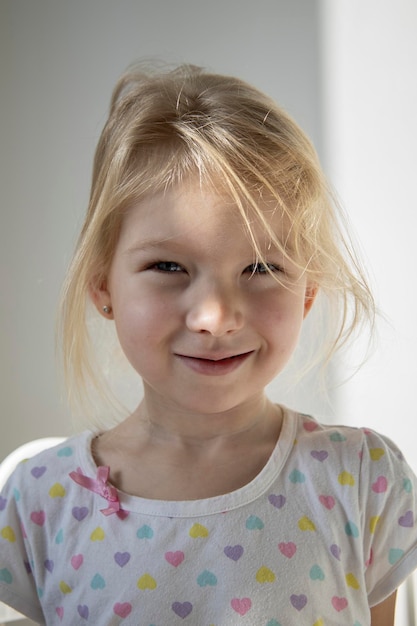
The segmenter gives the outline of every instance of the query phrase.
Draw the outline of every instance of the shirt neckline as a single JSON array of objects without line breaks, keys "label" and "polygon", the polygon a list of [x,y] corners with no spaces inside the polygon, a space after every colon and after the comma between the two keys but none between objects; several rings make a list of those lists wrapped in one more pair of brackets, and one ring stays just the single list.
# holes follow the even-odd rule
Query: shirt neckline
[{"label": "shirt neckline", "polygon": [[[204,516],[225,513],[249,504],[265,493],[279,474],[293,447],[298,424],[297,413],[281,405],[283,413],[282,428],[276,444],[266,464],[257,476],[247,484],[236,490],[226,494],[199,500],[167,501],[142,498],[128,494],[118,490],[118,494],[122,509],[134,514],[175,518],[183,518]],[[87,431],[84,435],[84,445],[78,446],[78,461],[84,473],[89,476],[95,477],[98,469],[92,454],[92,439],[97,436],[97,432]]]}]

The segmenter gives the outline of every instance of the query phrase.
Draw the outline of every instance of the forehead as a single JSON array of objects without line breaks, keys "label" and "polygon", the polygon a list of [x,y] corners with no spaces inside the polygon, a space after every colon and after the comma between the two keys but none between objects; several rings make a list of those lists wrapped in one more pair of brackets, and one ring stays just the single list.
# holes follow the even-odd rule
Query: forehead
[{"label": "forehead", "polygon": [[129,208],[123,216],[119,242],[127,245],[132,241],[140,241],[144,243],[160,243],[167,241],[181,240],[185,238],[203,241],[209,238],[216,237],[227,245],[227,238],[245,236],[250,242],[254,240],[261,246],[269,245],[275,238],[282,241],[289,236],[281,210],[277,206],[276,201],[261,199],[252,206],[247,202],[240,201],[224,191],[220,186],[214,189],[203,187],[197,182],[191,181],[186,184],[173,187],[149,196]]}]

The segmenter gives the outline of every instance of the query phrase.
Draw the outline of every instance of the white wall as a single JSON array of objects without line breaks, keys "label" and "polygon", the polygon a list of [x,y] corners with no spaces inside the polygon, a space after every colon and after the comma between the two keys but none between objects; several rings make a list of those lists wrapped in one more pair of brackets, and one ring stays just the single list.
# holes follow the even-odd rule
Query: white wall
[{"label": "white wall", "polygon": [[358,233],[374,284],[378,303],[386,318],[378,321],[379,336],[373,356],[357,375],[338,392],[338,403],[340,419],[356,425],[366,425],[384,432],[398,443],[416,471],[417,459],[415,440],[417,368],[416,279],[417,255],[417,197],[415,188],[417,163],[417,3],[413,0],[324,0],[322,4],[323,27],[324,147],[326,166]]},{"label": "white wall", "polygon": [[320,148],[321,124],[318,2],[314,0],[174,0],[151,0],[0,0],[0,87],[2,95],[0,121],[0,262],[1,296],[0,406],[1,410],[0,458],[20,443],[39,436],[70,433],[71,429],[69,414],[61,395],[54,359],[54,320],[60,286],[86,206],[93,150],[106,114],[111,90],[119,74],[136,58],[154,56],[170,61],[185,61],[204,65],[220,72],[235,74],[254,83],[280,101],[296,118]]}]

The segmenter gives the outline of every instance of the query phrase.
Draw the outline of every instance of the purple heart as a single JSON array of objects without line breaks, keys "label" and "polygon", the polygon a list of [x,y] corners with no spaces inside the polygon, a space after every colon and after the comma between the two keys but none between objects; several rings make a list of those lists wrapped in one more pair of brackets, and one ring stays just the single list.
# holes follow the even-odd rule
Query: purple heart
[{"label": "purple heart", "polygon": [[227,546],[224,548],[224,552],[227,557],[235,561],[235,562],[239,560],[241,557],[244,551],[243,547],[240,545],[237,545],[233,546]]},{"label": "purple heart", "polygon": [[32,476],[36,478],[37,479],[41,477],[46,471],[47,468],[44,466],[40,466],[42,467],[34,467],[31,471]]},{"label": "purple heart", "polygon": [[82,618],[87,620],[89,615],[89,610],[87,605],[78,605],[77,609],[79,614]]},{"label": "purple heart", "polygon": [[413,514],[411,510],[410,510],[405,513],[405,515],[400,517],[398,521],[398,522],[400,526],[410,528],[414,526]]},{"label": "purple heart", "polygon": [[89,512],[87,507],[74,507],[72,510],[72,514],[74,518],[78,521],[82,521],[88,514],[88,512]]},{"label": "purple heart", "polygon": [[44,565],[47,570],[48,570],[51,574],[54,568],[54,562],[51,560],[48,559],[44,561]]},{"label": "purple heart", "polygon": [[0,511],[4,510],[6,506],[7,503],[7,499],[0,496]]},{"label": "purple heart", "polygon": [[333,544],[332,546],[331,544],[330,550],[331,554],[338,560],[340,560],[341,550],[339,546],[335,544]]},{"label": "purple heart", "polygon": [[178,602],[174,602],[172,605],[172,609],[176,615],[182,618],[184,618],[188,616],[191,612],[193,607],[191,603],[187,602],[182,603]]},{"label": "purple heart", "polygon": [[328,452],[324,450],[319,450],[321,451],[316,450],[312,450],[310,454],[314,459],[319,461],[321,462],[325,461],[328,457]]},{"label": "purple heart", "polygon": [[129,561],[131,557],[130,553],[126,552],[122,553],[121,552],[117,552],[116,554],[115,552],[114,558],[115,562],[121,567],[124,567]]},{"label": "purple heart", "polygon": [[286,500],[285,496],[281,495],[270,494],[268,497],[270,504],[279,509],[283,507],[286,501]]},{"label": "purple heart", "polygon": [[307,598],[304,594],[298,595],[291,595],[290,599],[293,606],[293,607],[299,611],[303,609],[307,603]]},{"label": "purple heart", "polygon": [[24,565],[26,570],[28,574],[31,574],[32,573],[32,569],[30,563],[26,561],[24,561]]}]

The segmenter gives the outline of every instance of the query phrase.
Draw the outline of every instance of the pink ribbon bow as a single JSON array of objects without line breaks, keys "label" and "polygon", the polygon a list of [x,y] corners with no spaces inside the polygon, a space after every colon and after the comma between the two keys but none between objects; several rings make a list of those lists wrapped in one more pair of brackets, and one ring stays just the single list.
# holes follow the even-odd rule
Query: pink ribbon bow
[{"label": "pink ribbon bow", "polygon": [[69,475],[76,483],[105,498],[109,503],[109,507],[100,511],[105,515],[108,515],[121,512],[121,508],[118,495],[117,489],[107,483],[109,477],[110,469],[108,466],[99,466],[96,479],[90,478],[83,474],[80,469],[77,472],[73,471]]}]

